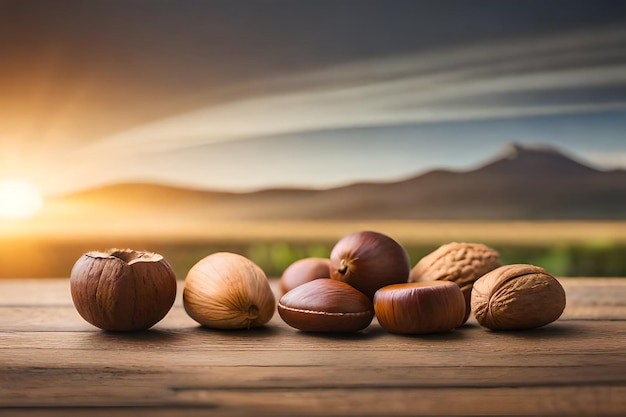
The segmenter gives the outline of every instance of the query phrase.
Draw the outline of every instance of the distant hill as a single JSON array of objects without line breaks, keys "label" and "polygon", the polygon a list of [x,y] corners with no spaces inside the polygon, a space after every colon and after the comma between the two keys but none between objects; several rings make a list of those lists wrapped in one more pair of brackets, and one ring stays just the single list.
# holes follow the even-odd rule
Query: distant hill
[{"label": "distant hill", "polygon": [[495,220],[528,219],[626,219],[626,170],[601,171],[581,163],[552,148],[511,145],[505,152],[475,169],[467,171],[434,170],[402,181],[383,183],[363,183],[323,190],[289,189],[273,189],[247,193],[231,193],[183,189],[159,185],[131,184],[113,185],[56,198],[56,203],[67,207],[77,206],[118,216],[150,215],[203,217],[215,220],[232,220],[275,219],[288,220],[325,219],[422,219]]}]

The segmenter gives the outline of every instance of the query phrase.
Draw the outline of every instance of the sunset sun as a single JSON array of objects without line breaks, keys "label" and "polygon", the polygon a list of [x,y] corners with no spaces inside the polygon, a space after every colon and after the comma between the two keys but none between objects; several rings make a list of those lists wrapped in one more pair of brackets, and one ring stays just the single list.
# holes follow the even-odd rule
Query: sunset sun
[{"label": "sunset sun", "polygon": [[0,219],[18,219],[31,217],[40,209],[43,203],[43,199],[39,190],[30,182],[20,179],[0,179]]}]

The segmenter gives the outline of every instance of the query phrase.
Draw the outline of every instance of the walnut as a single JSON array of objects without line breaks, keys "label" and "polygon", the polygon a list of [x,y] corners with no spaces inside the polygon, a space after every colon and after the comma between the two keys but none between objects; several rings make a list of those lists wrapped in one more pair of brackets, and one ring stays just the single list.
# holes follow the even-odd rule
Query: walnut
[{"label": "walnut", "polygon": [[493,330],[503,330],[526,329],[541,327],[556,320],[561,316],[566,304],[565,291],[556,278],[540,267],[524,264],[515,264],[500,267],[486,274],[475,282],[471,298],[471,309],[479,324]]},{"label": "walnut", "polygon": [[480,277],[501,265],[498,252],[488,246],[477,243],[467,243],[451,242],[440,247],[420,260],[410,272],[409,282],[417,282],[442,280],[455,282],[462,290],[466,303],[466,309],[465,322],[469,316],[471,293],[474,282]]}]

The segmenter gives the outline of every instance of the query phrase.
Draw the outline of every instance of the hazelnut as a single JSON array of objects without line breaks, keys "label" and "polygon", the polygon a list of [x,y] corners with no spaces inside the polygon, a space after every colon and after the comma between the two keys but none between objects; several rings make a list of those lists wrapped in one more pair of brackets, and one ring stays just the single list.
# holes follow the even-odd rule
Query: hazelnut
[{"label": "hazelnut", "polygon": [[422,334],[449,331],[461,325],[465,318],[465,299],[460,289],[456,284],[446,281],[424,282],[396,284],[384,287],[378,290],[374,297],[374,303],[375,313],[379,323],[384,329],[392,333],[415,334]]},{"label": "hazelnut", "polygon": [[397,242],[390,237],[383,234],[371,231],[363,231],[350,234],[340,239],[331,251],[330,260],[330,277],[348,284],[365,294],[372,300],[375,292],[380,288],[387,285],[406,282],[408,278],[410,269],[409,257],[405,249]]},{"label": "hazelnut", "polygon": [[303,331],[314,332],[356,332],[365,328],[370,324],[374,316],[374,310],[371,301],[362,293],[344,282],[327,279],[319,279],[301,285],[283,295],[278,304],[278,312],[282,319],[290,326]]},{"label": "hazelnut", "polygon": [[247,329],[260,326],[268,322],[273,316],[275,309],[275,299],[268,280],[262,269],[245,257],[234,253],[221,252],[207,256],[194,265],[189,271],[185,280],[183,295],[183,302],[185,310],[190,317],[205,327],[220,329]]},{"label": "hazelnut", "polygon": [[305,258],[295,261],[285,269],[280,279],[279,284],[282,294],[283,294],[296,287],[310,281],[321,278],[330,278],[330,260],[326,258],[320,258],[312,257],[310,258]]},{"label": "hazelnut", "polygon": [[95,251],[89,252],[79,258],[71,271],[70,286],[73,302],[79,314],[88,322],[101,329],[113,331],[125,331],[144,330],[150,328],[164,317],[173,305],[176,293],[176,277],[169,264],[161,255],[155,253],[134,251],[129,249],[112,249],[104,252]]},{"label": "hazelnut", "polygon": [[420,260],[410,272],[409,281],[414,282],[433,281],[438,280],[451,281],[457,284],[461,289],[466,301],[466,315],[463,323],[467,322],[471,309],[470,304],[472,287],[475,281],[486,273],[500,266],[499,253],[493,249],[485,245],[477,243],[463,243],[454,242],[443,245]]},{"label": "hazelnut", "polygon": [[493,330],[527,329],[541,327],[558,319],[564,310],[566,303],[565,291],[557,279],[542,268],[536,266],[523,264],[515,264],[500,267],[486,274],[475,282],[471,300],[471,306],[473,313],[479,324]]}]

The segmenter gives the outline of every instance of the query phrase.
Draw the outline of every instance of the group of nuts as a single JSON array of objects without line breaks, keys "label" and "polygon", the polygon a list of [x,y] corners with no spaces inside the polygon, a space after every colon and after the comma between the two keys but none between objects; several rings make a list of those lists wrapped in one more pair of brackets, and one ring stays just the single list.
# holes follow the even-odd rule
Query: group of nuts
[{"label": "group of nuts", "polygon": [[[176,277],[169,263],[159,254],[129,250],[112,249],[105,252],[89,252],[81,256],[73,267],[70,278],[70,288],[73,301],[78,313],[88,322],[102,329],[112,331],[135,331],[148,329],[164,318],[173,305],[177,288]],[[218,252],[203,258],[190,269],[185,280],[183,302],[186,313],[203,326],[218,329],[237,329],[257,327],[267,323],[273,316],[275,309],[275,298],[266,275],[256,264],[241,255],[224,252]]]},{"label": "group of nuts", "polygon": [[341,332],[357,331],[367,327],[375,315],[381,327],[392,333],[420,334],[448,331],[463,325],[472,312],[479,324],[493,330],[529,329],[545,325],[559,318],[565,307],[565,293],[559,282],[545,270],[536,266],[520,264],[501,266],[498,252],[482,244],[453,242],[442,246],[422,259],[411,269],[406,251],[401,245],[386,235],[369,231],[351,233],[341,239],[332,250],[329,260],[321,258],[309,258],[297,261],[287,268],[281,277],[280,286],[284,294],[278,304],[278,312],[286,323],[295,328],[307,331]]},{"label": "group of nuts", "polygon": [[[277,304],[267,277],[260,267],[241,255],[223,252],[208,255],[189,270],[184,284],[183,305],[188,315],[205,327],[221,329],[242,329],[262,326],[271,319],[276,309],[285,323],[299,330],[310,332],[356,332],[368,327],[375,316],[382,328],[392,333],[419,334],[449,331],[463,325],[472,312],[479,324],[493,330],[529,329],[545,325],[559,318],[565,307],[565,293],[559,282],[541,267],[522,264],[500,266],[499,253],[483,244],[450,242],[424,257],[411,269],[406,249],[387,235],[370,231],[361,231],[342,237],[333,248],[329,259],[309,258],[298,260],[285,269],[279,283],[282,295]],[[71,293],[77,311],[86,321],[102,329],[114,331],[145,330],[160,321],[172,307],[176,292],[176,278],[169,264],[158,254],[125,250],[112,250],[105,252],[88,252],[75,263],[70,279]]]}]

